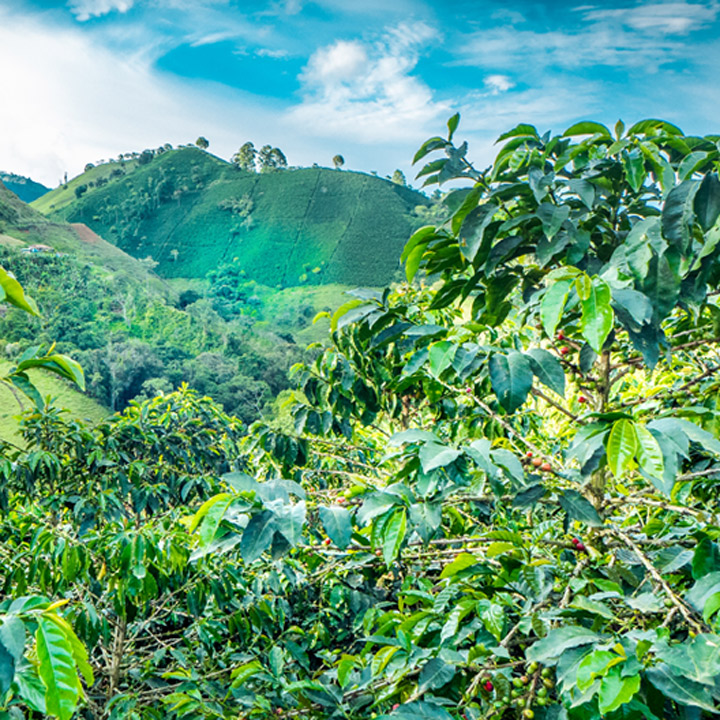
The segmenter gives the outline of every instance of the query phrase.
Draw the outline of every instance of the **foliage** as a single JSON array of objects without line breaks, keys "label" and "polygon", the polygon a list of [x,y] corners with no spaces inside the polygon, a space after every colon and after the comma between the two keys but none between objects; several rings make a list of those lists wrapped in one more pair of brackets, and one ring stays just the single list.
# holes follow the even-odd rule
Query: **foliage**
[{"label": "foliage", "polygon": [[[362,716],[385,710],[392,717],[469,717],[668,718],[716,714],[720,652],[717,501],[716,350],[717,223],[720,207],[715,138],[688,138],[666,123],[652,120],[613,134],[598,124],[582,124],[553,139],[523,125],[509,133],[493,167],[479,173],[465,160],[467,147],[453,147],[454,117],[448,140],[436,138],[423,145],[418,158],[440,148],[447,155],[422,169],[437,181],[468,177],[473,188],[453,192],[446,202],[455,210],[446,224],[416,232],[403,253],[410,279],[421,269],[434,281],[431,289],[360,294],[332,317],[336,346],[297,376],[308,403],[297,410],[293,434],[258,428],[253,468],[268,467],[265,483],[226,477],[235,494],[215,497],[225,521],[199,511],[201,544],[239,537],[244,563],[256,562],[282,538],[292,548],[298,537],[263,490],[273,476],[304,481],[294,508],[307,516],[307,541],[323,559],[313,560],[301,541],[287,562],[295,572],[304,560],[301,587],[316,592],[312,620],[290,603],[288,626],[236,671],[260,715],[276,705],[293,714]],[[245,492],[252,487],[264,501],[250,510]],[[242,531],[230,520],[238,511],[251,516]]]},{"label": "foliage", "polygon": [[[10,696],[15,696],[24,704],[48,717],[70,720],[84,692],[81,675],[87,684],[92,684],[93,676],[86,651],[69,623],[56,610],[69,602],[65,599],[51,604],[45,597],[34,595],[5,601],[0,604],[0,703]],[[82,370],[78,364],[68,357],[50,351],[43,353],[38,345],[30,351],[20,361],[0,382],[26,395],[35,401],[38,411],[43,412],[45,408],[44,402],[27,373],[29,369],[42,368],[69,379],[82,387],[84,383]],[[31,314],[38,315],[37,305],[12,275],[0,267],[0,300]],[[34,647],[27,648],[27,633],[35,638]],[[7,477],[7,461],[3,460],[4,470]]]},{"label": "foliage", "polygon": [[257,151],[255,148],[253,143],[248,141],[242,145],[238,152],[234,154],[231,160],[233,165],[247,172],[256,172],[256,165]]},{"label": "foliage", "polygon": [[[249,294],[244,305],[237,293],[231,297],[220,293],[225,284],[217,282],[209,300],[200,297],[183,308],[176,308],[150,287],[123,276],[115,276],[100,268],[87,265],[68,255],[42,254],[31,256],[11,251],[0,252],[2,261],[15,268],[19,278],[34,295],[43,311],[42,324],[30,319],[25,312],[10,311],[0,323],[5,352],[10,357],[30,361],[23,353],[34,353],[38,344],[49,346],[55,337],[59,349],[76,357],[86,370],[88,392],[110,410],[123,410],[134,397],[147,397],[147,389],[162,379],[161,387],[171,390],[188,381],[201,392],[211,394],[229,412],[249,423],[258,418],[260,409],[278,392],[288,387],[287,368],[304,355],[298,347],[267,330],[250,328],[250,316],[258,307]],[[204,359],[208,354],[220,356],[227,378],[208,378]],[[215,301],[224,315],[220,317],[210,304]],[[231,277],[227,277],[228,293],[232,290]],[[245,314],[237,321],[241,308]]]},{"label": "foliage", "polygon": [[333,165],[336,169],[340,169],[345,163],[344,157],[342,155],[338,154],[332,158]]},{"label": "foliage", "polygon": [[393,173],[391,177],[391,181],[396,184],[403,186],[407,185],[406,179],[404,174],[401,170],[397,169]]},{"label": "foliage", "polygon": [[444,198],[452,216],[442,225],[423,228],[411,237],[403,255],[408,277],[423,280],[381,292],[362,290],[330,316],[334,344],[311,364],[294,368],[298,391],[292,417],[258,424],[241,440],[226,418],[187,391],[136,406],[96,434],[77,424],[67,427],[50,407],[27,418],[28,451],[17,451],[6,463],[9,514],[3,524],[7,595],[46,589],[78,600],[71,619],[95,675],[83,713],[107,718],[313,718],[613,720],[717,718],[720,699],[720,528],[718,524],[717,291],[720,185],[715,174],[716,138],[689,138],[668,123],[649,121],[611,132],[597,123],[583,123],[554,138],[523,125],[506,134],[494,166],[479,172],[467,160],[467,147],[452,144],[458,116],[450,119],[448,137],[428,140],[417,156],[443,151],[421,170],[421,177],[469,182]]},{"label": "foliage", "polygon": [[[45,350],[42,345],[36,345],[27,349],[6,375],[0,377],[0,383],[31,398],[38,408],[43,408],[44,401],[28,375],[28,370],[39,368],[52,372],[73,382],[84,389],[84,375],[81,367],[69,357],[55,352],[54,344]],[[0,266],[0,303],[7,303],[23,311],[35,316],[39,315],[38,307],[34,300],[26,295],[22,287],[15,277]]]},{"label": "foliage", "polygon": [[268,145],[264,145],[257,153],[257,161],[260,173],[272,172],[285,169],[287,168],[287,160],[284,154],[279,148]]}]

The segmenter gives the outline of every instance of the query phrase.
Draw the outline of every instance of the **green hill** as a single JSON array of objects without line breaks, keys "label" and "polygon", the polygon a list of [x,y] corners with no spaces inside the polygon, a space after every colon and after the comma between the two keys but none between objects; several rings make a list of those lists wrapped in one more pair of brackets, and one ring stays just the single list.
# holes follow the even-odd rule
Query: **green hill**
[{"label": "green hill", "polygon": [[11,173],[0,171],[0,181],[23,201],[29,203],[39,198],[51,189],[28,178]]},{"label": "green hill", "polygon": [[424,195],[371,175],[320,168],[292,169],[264,174],[247,173],[195,147],[165,152],[146,164],[126,165],[121,174],[118,162],[94,169],[36,201],[33,206],[57,220],[82,223],[138,259],[150,257],[158,263],[157,272],[164,277],[202,277],[222,263],[237,261],[249,278],[274,288],[333,283],[378,286],[392,281],[398,269],[398,259],[404,242],[419,222],[414,209],[429,202]]},{"label": "green hill", "polygon": [[82,223],[72,224],[51,220],[19,199],[0,182],[0,245],[22,250],[37,245],[47,246],[56,252],[71,255],[81,261],[89,263],[113,272],[120,273],[133,283],[141,283],[163,294],[171,292],[167,285],[148,269],[147,265],[130,256],[112,244],[104,240]]}]

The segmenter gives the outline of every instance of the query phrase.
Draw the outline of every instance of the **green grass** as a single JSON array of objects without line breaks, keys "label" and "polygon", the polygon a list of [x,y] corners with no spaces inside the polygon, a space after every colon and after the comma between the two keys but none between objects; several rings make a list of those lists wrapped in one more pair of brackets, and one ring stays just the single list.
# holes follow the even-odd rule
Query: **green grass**
[{"label": "green grass", "polygon": [[[90,397],[84,394],[62,379],[42,370],[31,371],[31,377],[43,397],[50,396],[55,399],[55,404],[59,407],[67,409],[71,417],[87,420],[91,423],[97,423],[109,415],[109,411]],[[19,425],[18,416],[22,410],[10,388],[0,383],[0,438],[18,444],[22,444],[22,439],[18,432]],[[7,373],[11,366],[11,362],[0,360],[0,375]],[[21,397],[25,409],[29,409],[33,406],[27,398]]]},{"label": "green grass", "polygon": [[[246,173],[199,149],[187,148],[168,152],[107,185],[91,189],[77,201],[55,190],[39,199],[33,206],[51,213],[51,218],[84,223],[134,257],[151,257],[158,262],[157,273],[168,278],[200,278],[219,265],[237,258],[249,277],[267,286],[281,288],[306,285],[338,284],[382,286],[398,277],[398,258],[405,242],[419,222],[414,213],[415,206],[427,204],[426,196],[376,177],[354,172],[312,168],[262,174]],[[248,200],[252,210],[244,217],[221,207],[223,202]],[[85,183],[97,167],[76,181]]]},{"label": "green grass", "polygon": [[314,317],[321,311],[333,312],[345,302],[352,298],[345,293],[355,286],[335,284],[321,286],[289,288],[273,292],[263,298],[263,314],[272,330],[290,332],[298,345],[305,346],[311,343],[324,341],[329,338],[330,320],[322,318],[313,324]]},{"label": "green grass", "polygon": [[[59,211],[72,203],[76,200],[75,189],[80,186],[95,183],[99,180],[106,180],[110,184],[115,182],[120,178],[112,176],[113,171],[119,170],[126,174],[132,172],[137,165],[137,160],[127,160],[127,161],[104,164],[94,167],[64,184],[33,201],[33,207],[38,211],[44,214],[48,214],[54,211]],[[87,189],[92,192],[92,187]]]}]

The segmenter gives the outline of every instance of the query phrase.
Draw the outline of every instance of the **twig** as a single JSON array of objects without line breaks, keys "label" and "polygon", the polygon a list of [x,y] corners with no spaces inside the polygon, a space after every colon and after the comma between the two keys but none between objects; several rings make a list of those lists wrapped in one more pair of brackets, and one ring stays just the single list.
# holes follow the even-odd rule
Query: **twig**
[{"label": "twig", "polygon": [[632,550],[646,569],[650,574],[662,588],[666,595],[688,623],[699,633],[703,632],[703,626],[694,619],[683,602],[675,593],[649,559],[633,540],[616,528],[610,531]]},{"label": "twig", "polygon": [[535,396],[543,400],[576,422],[581,422],[578,417],[538,389],[533,387],[530,392]]},{"label": "twig", "polygon": [[641,506],[654,507],[689,515],[693,517],[702,516],[703,512],[688,507],[675,505],[662,501],[653,500],[642,498],[619,497],[609,499],[605,502],[612,505],[622,505],[626,504],[630,505]]}]

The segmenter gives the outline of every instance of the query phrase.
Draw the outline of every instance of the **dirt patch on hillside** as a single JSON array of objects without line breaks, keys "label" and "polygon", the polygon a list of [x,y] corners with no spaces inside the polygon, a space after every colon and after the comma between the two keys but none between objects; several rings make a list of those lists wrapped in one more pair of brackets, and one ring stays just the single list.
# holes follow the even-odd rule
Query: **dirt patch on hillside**
[{"label": "dirt patch on hillside", "polygon": [[71,226],[80,240],[89,244],[97,244],[102,241],[102,238],[93,231],[86,225],[82,223],[70,223]]}]

